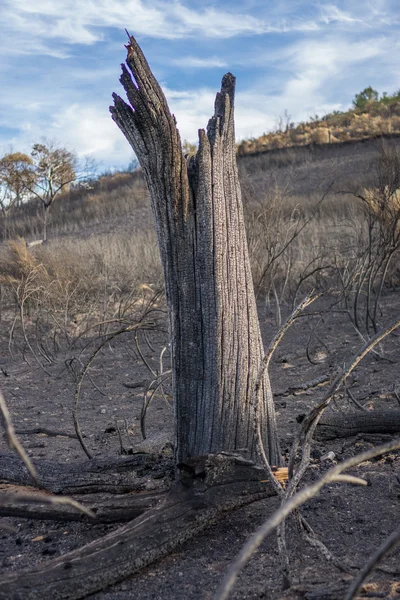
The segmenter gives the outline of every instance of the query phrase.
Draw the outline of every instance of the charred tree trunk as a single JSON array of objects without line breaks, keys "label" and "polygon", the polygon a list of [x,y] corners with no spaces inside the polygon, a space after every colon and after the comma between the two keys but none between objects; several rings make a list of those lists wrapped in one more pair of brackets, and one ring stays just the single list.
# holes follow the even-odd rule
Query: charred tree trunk
[{"label": "charred tree trunk", "polygon": [[[134,38],[130,37],[127,62],[130,72],[123,64],[121,81],[128,98],[129,104],[114,93],[114,106],[110,108],[113,118],[133,148],[141,165],[149,188],[156,225],[165,281],[172,342],[177,464],[190,457],[224,450],[247,449],[252,458],[256,452],[252,401],[256,376],[261,363],[263,351],[248,254],[236,160],[234,125],[234,100],[235,78],[230,72],[223,77],[221,90],[216,96],[214,116],[209,121],[207,131],[199,130],[199,147],[196,156],[187,161],[183,155],[175,118],[170,112],[164,95]],[[271,464],[281,463],[272,395],[267,374],[262,385],[263,400],[260,415],[266,450]]]}]

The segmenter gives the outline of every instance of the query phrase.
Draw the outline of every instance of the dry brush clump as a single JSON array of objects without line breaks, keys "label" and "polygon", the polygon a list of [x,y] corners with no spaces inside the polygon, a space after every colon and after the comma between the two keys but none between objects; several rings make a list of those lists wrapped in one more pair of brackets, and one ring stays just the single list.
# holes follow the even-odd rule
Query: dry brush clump
[{"label": "dry brush clump", "polygon": [[19,238],[9,242],[3,250],[3,254],[0,273],[0,280],[2,287],[3,319],[11,321],[10,336],[10,345],[14,343],[24,350],[29,349],[33,355],[38,356],[31,343],[33,337],[36,342],[53,340],[52,348],[46,343],[46,349],[42,348],[49,362],[60,341],[61,334],[67,338],[79,325],[79,319],[88,320],[94,296],[98,293],[98,277],[91,272],[90,265],[75,254],[49,252],[47,248],[28,248],[24,239]]},{"label": "dry brush clump", "polygon": [[285,190],[277,186],[268,192],[260,191],[260,186],[253,186],[248,182],[244,186],[244,194],[248,241],[253,273],[254,284],[259,297],[265,298],[266,302],[275,306],[278,323],[280,323],[280,306],[288,303],[294,306],[300,297],[312,289],[334,289],[336,285],[336,271],[339,265],[347,264],[349,253],[357,242],[353,223],[357,221],[361,212],[356,203],[343,196],[339,196],[331,191],[311,194],[307,196],[296,195],[289,189]]},{"label": "dry brush clump", "polygon": [[134,237],[116,235],[98,236],[91,239],[65,240],[46,245],[29,248],[24,239],[20,238],[9,242],[1,248],[1,262],[0,273],[2,320],[9,323],[10,346],[28,350],[37,357],[38,352],[46,362],[51,362],[56,352],[88,330],[92,336],[91,326],[107,320],[129,320],[143,295],[144,283],[153,294],[161,278],[160,268],[154,236],[145,232]]},{"label": "dry brush clump", "polygon": [[349,314],[357,330],[368,336],[379,331],[380,299],[385,288],[396,288],[400,282],[400,276],[397,259],[400,249],[400,151],[394,147],[382,147],[379,155],[370,166],[373,177],[373,185],[366,188],[358,186],[348,190],[348,195],[358,204],[360,217],[354,225],[355,242],[348,262],[340,274],[343,299]]}]

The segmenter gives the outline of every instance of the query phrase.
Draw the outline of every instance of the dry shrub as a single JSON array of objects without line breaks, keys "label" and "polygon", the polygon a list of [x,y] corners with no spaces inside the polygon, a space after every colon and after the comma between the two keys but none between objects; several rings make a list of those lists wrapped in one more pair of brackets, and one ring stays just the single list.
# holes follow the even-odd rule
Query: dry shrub
[{"label": "dry shrub", "polygon": [[13,300],[12,304],[8,304],[8,308],[14,308],[26,338],[25,326],[39,325],[44,328],[44,332],[48,334],[49,330],[63,332],[67,335],[71,332],[71,325],[75,320],[78,313],[89,311],[89,307],[97,293],[98,287],[98,276],[91,273],[90,262],[84,260],[75,253],[58,253],[43,247],[28,248],[24,240],[20,238],[8,243],[5,249],[0,271],[0,281],[4,291],[2,301]]},{"label": "dry shrub", "polygon": [[[3,246],[1,254],[0,281],[2,288],[2,317],[14,310],[25,338],[30,327],[36,338],[55,338],[58,347],[64,342],[72,339],[98,322],[106,319],[127,318],[136,311],[136,305],[143,296],[143,284],[156,291],[159,286],[161,277],[160,263],[154,234],[145,233],[131,236],[114,233],[86,239],[62,239],[46,245],[28,248],[22,237]],[[13,335],[16,340],[21,330],[13,328]]]},{"label": "dry shrub", "polygon": [[363,207],[368,224],[368,230],[369,234],[366,238],[368,247],[368,251],[376,262],[382,261],[382,265],[388,262],[383,282],[393,287],[399,286],[400,282],[398,265],[392,258],[398,254],[400,246],[400,189],[392,190],[385,184],[381,189],[377,188],[369,189],[364,190],[362,201]]},{"label": "dry shrub", "polygon": [[83,256],[87,255],[92,257],[93,263],[93,272],[97,272],[105,280],[122,294],[130,292],[142,284],[147,284],[159,286],[162,280],[161,267],[156,237],[154,230],[132,233],[123,230],[100,235],[96,235],[86,239],[79,238],[75,240],[68,238],[59,243],[60,247],[67,249],[73,248]]},{"label": "dry shrub", "polygon": [[378,220],[387,228],[393,227],[393,231],[394,235],[399,229],[400,225],[400,190],[391,191],[387,185],[382,189],[364,189],[364,199],[368,213],[374,216]]},{"label": "dry shrub", "polygon": [[9,286],[16,290],[20,284],[34,273],[41,279],[45,272],[40,263],[29,250],[27,245],[24,239],[20,237],[7,243],[6,251],[3,250],[1,257],[0,278],[0,283],[6,286]]},{"label": "dry shrub", "polygon": [[326,127],[318,127],[311,131],[311,142],[321,144],[330,143],[330,133],[328,128]]},{"label": "dry shrub", "polygon": [[357,329],[368,336],[378,331],[381,313],[380,306],[380,298],[386,287],[399,285],[399,271],[397,261],[400,250],[400,151],[393,145],[382,144],[379,155],[372,161],[369,167],[373,184],[369,187],[354,187],[348,192],[358,204],[360,216],[354,228],[357,234],[351,258],[345,268],[340,271],[343,298],[349,315]]},{"label": "dry shrub", "polygon": [[[291,196],[278,188],[275,189],[261,198],[254,195],[252,201],[246,203],[245,209],[249,250],[253,274],[253,278],[257,294],[263,293],[268,301],[272,297],[279,298],[279,302],[289,299],[297,288],[300,278],[304,277],[304,272],[308,265],[322,255],[320,241],[315,239],[311,240],[310,235],[311,218],[317,201],[310,199]],[[303,235],[306,229],[308,234]]]},{"label": "dry shrub", "polygon": [[293,144],[294,145],[304,145],[309,144],[311,140],[310,137],[309,133],[305,132],[300,132],[296,130],[292,130],[290,133],[290,137]]},{"label": "dry shrub", "polygon": [[365,223],[361,224],[363,211],[356,199],[345,195],[330,192],[320,204],[323,192],[304,195],[295,194],[289,185],[285,188],[278,185],[271,187],[271,178],[263,174],[261,162],[258,171],[254,170],[247,174],[243,172],[241,177],[250,256],[255,287],[258,295],[264,297],[268,304],[277,306],[289,302],[294,305],[298,298],[312,288],[323,289],[336,287],[337,269],[345,269],[349,262],[356,260],[357,249],[365,236]]}]

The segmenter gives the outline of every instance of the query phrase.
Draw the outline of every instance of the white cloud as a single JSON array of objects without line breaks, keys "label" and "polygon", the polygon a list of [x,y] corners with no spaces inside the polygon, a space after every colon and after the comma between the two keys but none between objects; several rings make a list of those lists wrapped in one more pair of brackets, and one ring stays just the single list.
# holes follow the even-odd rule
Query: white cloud
[{"label": "white cloud", "polygon": [[274,20],[237,11],[214,7],[198,8],[189,7],[178,1],[154,0],[151,4],[141,0],[60,0],[56,2],[50,0],[2,0],[0,7],[0,20],[7,25],[8,42],[0,41],[2,51],[6,54],[46,54],[53,56],[65,57],[65,50],[60,47],[64,44],[72,45],[76,44],[91,45],[103,39],[105,35],[104,28],[118,28],[122,30],[131,26],[135,34],[164,39],[174,39],[198,36],[223,39],[243,35],[258,35],[270,32],[307,31],[318,29],[318,24],[311,19],[307,21],[297,17],[281,19],[279,16]]},{"label": "white cloud", "polygon": [[334,22],[351,23],[362,22],[362,20],[358,18],[352,16],[347,12],[343,11],[333,4],[328,4],[320,6],[322,17],[322,21],[326,23]]},{"label": "white cloud", "polygon": [[[312,114],[347,108],[354,94],[368,85],[390,92],[400,87],[400,70],[397,57],[400,44],[393,26],[399,18],[400,10],[395,10],[397,0],[335,0],[310,3],[303,0],[282,0],[267,6],[264,0],[192,3],[184,0],[0,0],[0,19],[4,32],[0,39],[2,88],[6,91],[0,97],[0,121],[4,143],[26,150],[44,135],[84,154],[91,153],[108,164],[126,164],[131,154],[130,148],[107,112],[112,90],[124,94],[118,83],[118,62],[124,58],[123,48],[116,40],[115,30],[131,29],[133,34],[150,38],[143,46],[165,91],[172,111],[176,116],[182,139],[197,141],[197,128],[205,128],[213,110],[216,89],[208,85],[215,68],[230,70],[237,68],[246,75],[238,77],[236,128],[238,138],[257,136],[272,128],[286,108],[294,121],[305,120]],[[17,57],[26,54],[29,58],[21,64]],[[21,69],[21,75],[16,77],[16,69]]]},{"label": "white cloud", "polygon": [[222,68],[227,67],[227,62],[217,57],[202,57],[187,56],[175,59],[171,61],[173,64],[187,68]]},{"label": "white cloud", "polygon": [[81,96],[77,102],[78,93],[74,93],[74,88],[70,90],[55,86],[49,89],[47,82],[41,86],[32,86],[11,89],[0,97],[0,127],[11,128],[11,132],[8,137],[3,136],[1,152],[7,151],[8,145],[28,153],[32,146],[44,137],[52,139],[71,150],[76,150],[79,156],[91,155],[105,164],[114,164],[125,165],[129,162],[132,151],[120,131],[112,120],[108,110],[109,102],[105,99]]},{"label": "white cloud", "polygon": [[[356,66],[379,59],[386,60],[394,46],[390,40],[377,39],[354,42],[342,38],[298,42],[275,56],[275,66],[281,73],[280,85],[271,91],[269,76],[261,77],[245,90],[241,89],[241,84],[239,79],[236,101],[236,133],[238,139],[256,137],[273,128],[286,109],[291,116],[291,120],[296,122],[308,119],[311,114],[320,114],[348,107],[340,105],[335,98],[335,87],[338,81],[341,92],[349,91],[349,99],[358,90],[354,74],[364,72]],[[71,73],[71,92],[67,95],[64,90],[55,88],[50,97],[46,89],[33,88],[31,94],[14,91],[0,99],[0,111],[11,122],[18,123],[21,135],[10,142],[16,147],[28,147],[43,135],[53,138],[82,155],[90,154],[107,164],[122,165],[127,163],[132,151],[122,134],[109,117],[107,101],[84,96],[77,101],[73,97],[73,86],[85,78],[85,68]],[[181,138],[196,143],[199,128],[206,128],[209,119],[213,114],[216,89],[205,87],[194,89],[177,90],[164,84],[163,88],[172,112],[176,115]],[[91,74],[90,85],[102,80],[102,75],[110,72],[100,67]],[[22,108],[23,119],[18,115],[16,107]],[[123,90],[116,87],[116,91],[124,96]]]},{"label": "white cloud", "polygon": [[110,115],[106,107],[98,107],[76,104],[71,104],[59,113],[55,114],[49,126],[49,136],[58,138],[63,137],[63,141],[68,147],[77,148],[80,156],[93,155],[100,159],[114,154],[122,137],[120,132],[112,120]]},{"label": "white cloud", "polygon": [[337,86],[342,95],[350,88],[352,96],[357,90],[357,77],[362,80],[363,71],[361,65],[368,65],[381,59],[385,60],[389,58],[393,44],[388,40],[381,38],[357,42],[342,38],[331,37],[327,39],[306,41],[294,45],[282,53],[281,64],[292,74],[287,79],[282,88],[282,100],[286,108],[292,113],[299,113],[297,107],[301,106],[306,114],[297,120],[302,120],[314,113],[322,114],[332,109],[332,101],[328,100],[334,92],[333,86]]},{"label": "white cloud", "polygon": [[215,91],[211,89],[205,88],[188,90],[184,92],[171,89],[163,85],[163,90],[166,96],[171,111],[175,116],[177,120],[177,124],[180,134],[182,140],[187,139],[193,143],[198,141],[198,129],[206,129],[209,118],[212,116],[214,109]]},{"label": "white cloud", "polygon": [[[106,38],[106,28],[117,28],[121,30],[132,27],[132,33],[162,39],[176,39],[196,36],[221,39],[247,35],[261,35],[266,33],[317,32],[325,26],[338,25],[373,25],[388,18],[387,0],[376,0],[376,6],[357,0],[348,3],[354,10],[344,10],[334,3],[309,4],[303,1],[292,2],[287,0],[267,9],[261,4],[251,15],[244,7],[240,10],[227,3],[206,7],[187,5],[184,0],[154,0],[150,3],[143,0],[56,0],[3,0],[0,4],[0,19],[5,26],[7,36],[2,35],[0,46],[3,55],[16,54],[42,54],[62,58],[68,54],[64,45],[92,45]],[[306,10],[307,17],[300,16]]]}]

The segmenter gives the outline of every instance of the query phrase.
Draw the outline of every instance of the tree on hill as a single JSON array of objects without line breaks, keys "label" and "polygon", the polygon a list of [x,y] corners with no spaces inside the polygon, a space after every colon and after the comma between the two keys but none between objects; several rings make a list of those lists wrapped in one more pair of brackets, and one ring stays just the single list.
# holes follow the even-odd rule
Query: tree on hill
[{"label": "tree on hill", "polygon": [[31,193],[40,200],[43,208],[43,241],[47,242],[47,229],[49,213],[50,208],[59,193],[73,183],[77,178],[77,173],[78,159],[74,153],[51,142],[34,145],[31,153],[36,180],[30,189]]},{"label": "tree on hill", "polygon": [[25,154],[18,152],[14,152],[4,155],[0,160],[0,208],[4,216],[7,216],[14,206],[20,205],[27,197],[30,193],[30,189],[34,186],[37,177],[35,172],[32,158]]},{"label": "tree on hill", "polygon": [[377,91],[370,86],[366,88],[361,92],[356,94],[353,100],[353,104],[354,108],[362,112],[365,111],[369,103],[378,101],[379,95]]},{"label": "tree on hill", "polygon": [[4,155],[0,160],[0,208],[3,219],[3,237],[7,237],[9,233],[8,228],[8,218],[14,207],[21,205],[24,200],[30,195],[30,190],[34,187],[36,180],[36,175],[31,157],[25,154],[18,152],[14,152]]}]

